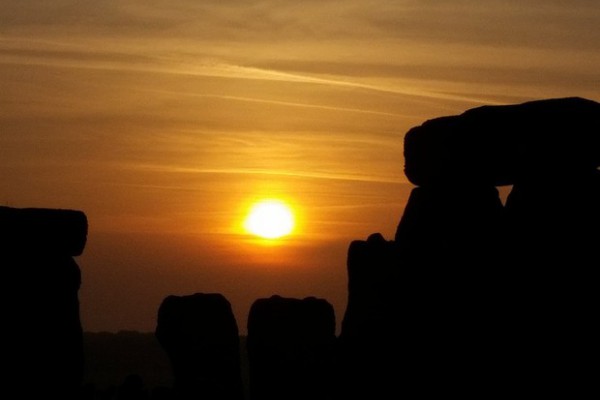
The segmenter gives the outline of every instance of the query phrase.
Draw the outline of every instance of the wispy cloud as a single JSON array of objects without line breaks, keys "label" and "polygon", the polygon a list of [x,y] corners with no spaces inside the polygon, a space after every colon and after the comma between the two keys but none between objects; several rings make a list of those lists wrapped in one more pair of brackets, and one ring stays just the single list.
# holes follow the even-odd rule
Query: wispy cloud
[{"label": "wispy cloud", "polygon": [[391,183],[395,184],[408,182],[400,177],[396,179],[388,179],[366,174],[357,174],[326,172],[315,172],[298,170],[288,171],[284,171],[273,168],[199,168],[165,165],[137,164],[120,165],[122,168],[139,170],[157,172],[162,172],[182,174],[197,174],[220,175],[251,175],[267,177],[287,177],[342,181],[384,183]]},{"label": "wispy cloud", "polygon": [[[105,54],[94,54],[90,56],[79,53],[68,53],[68,58],[54,57],[58,54],[45,51],[40,54],[49,54],[53,57],[41,57],[39,52],[27,51],[23,52],[4,52],[6,57],[0,58],[0,64],[13,65],[21,65],[73,69],[85,69],[116,72],[139,72],[196,77],[223,78],[227,79],[305,84],[306,85],[335,87],[343,89],[352,89],[364,92],[371,92],[410,97],[417,103],[428,99],[441,101],[445,100],[473,104],[502,104],[501,96],[496,97],[467,91],[463,93],[449,89],[444,91],[442,81],[432,81],[424,85],[410,79],[402,79],[384,83],[364,83],[360,81],[354,81],[352,77],[340,77],[339,79],[323,78],[302,74],[229,64],[222,62],[210,61],[204,64],[198,63],[188,67],[167,65],[157,62],[141,62],[143,57],[117,55],[115,58]],[[356,108],[287,101],[281,101],[255,97],[209,94],[190,94],[178,93],[182,95],[285,106],[377,115],[417,119],[418,115],[406,112],[394,112],[365,108]],[[158,93],[158,91],[148,88],[143,91]],[[168,94],[167,90],[161,93]]]},{"label": "wispy cloud", "polygon": [[[180,1],[175,4],[162,0],[150,3],[138,0],[120,2],[73,2],[3,1],[6,17],[3,21],[4,40],[21,41],[11,51],[5,48],[0,58],[7,62],[24,62],[75,67],[154,71],[205,76],[335,85],[473,103],[494,102],[494,97],[489,95],[473,96],[478,85],[485,92],[497,94],[496,87],[510,85],[515,92],[531,78],[537,85],[567,88],[573,84],[579,93],[590,94],[586,88],[595,75],[600,55],[600,31],[595,28],[600,20],[600,11],[593,1],[577,0],[564,7],[561,1],[527,2],[491,0],[484,3],[470,0],[423,2],[413,0],[372,2],[352,0],[346,2],[318,1],[297,2],[276,0],[257,2]],[[453,87],[448,82],[460,82],[464,89],[457,85]],[[30,42],[41,41],[35,46]],[[52,49],[52,43],[60,45]]]},{"label": "wispy cloud", "polygon": [[[397,85],[381,85],[365,83],[353,80],[351,76],[344,76],[337,79],[327,78],[298,73],[292,73],[274,69],[239,65],[215,60],[195,60],[193,63],[185,60],[171,64],[159,57],[151,57],[140,54],[66,50],[0,48],[0,64],[15,64],[49,66],[67,68],[82,68],[115,71],[134,71],[235,79],[262,80],[277,82],[297,83],[332,86],[418,97],[453,100],[468,100],[480,103],[490,102],[489,100],[479,99],[454,94],[442,93],[431,90],[425,90],[407,79],[402,86]],[[370,110],[346,109],[342,107],[329,107],[336,110],[394,115],[394,114]],[[326,108],[328,107],[289,102],[278,102],[282,105]],[[262,101],[258,99],[231,96],[220,96],[231,100]]]}]

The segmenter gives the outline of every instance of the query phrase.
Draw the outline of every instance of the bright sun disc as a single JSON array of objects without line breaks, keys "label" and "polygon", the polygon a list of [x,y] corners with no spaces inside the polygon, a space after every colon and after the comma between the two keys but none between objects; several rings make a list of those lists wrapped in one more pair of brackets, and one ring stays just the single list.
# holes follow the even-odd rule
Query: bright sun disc
[{"label": "bright sun disc", "polygon": [[254,205],[251,209],[245,221],[244,226],[246,231],[253,234],[266,239],[275,239],[290,234],[294,227],[294,217],[290,208],[283,202],[275,200],[265,200]]}]

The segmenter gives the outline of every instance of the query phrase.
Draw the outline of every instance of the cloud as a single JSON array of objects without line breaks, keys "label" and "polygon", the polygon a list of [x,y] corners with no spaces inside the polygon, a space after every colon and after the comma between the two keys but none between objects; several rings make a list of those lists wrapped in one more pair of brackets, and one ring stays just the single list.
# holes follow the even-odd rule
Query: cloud
[{"label": "cloud", "polygon": [[396,3],[384,2],[382,7],[373,7],[372,11],[364,13],[364,20],[383,37],[401,38],[441,44],[448,43],[462,43],[500,48],[510,47],[594,50],[598,49],[599,30],[593,28],[598,22],[600,11],[594,1],[573,1],[565,8],[565,1],[503,1],[497,0],[487,1],[461,0],[459,1],[405,1]]},{"label": "cloud", "polygon": [[598,49],[598,31],[596,27],[600,13],[595,0],[571,0],[567,6],[561,0],[543,1],[490,0],[484,2],[473,0],[442,0],[425,2],[414,0],[385,1],[348,0],[341,3],[337,1],[298,1],[284,0],[250,1],[182,0],[175,2],[164,0],[123,0],[85,1],[2,0],[3,18],[2,30],[6,33],[78,33],[82,36],[102,35],[109,38],[136,36],[164,42],[166,33],[175,38],[194,40],[201,44],[206,41],[225,43],[296,43],[326,40],[355,42],[359,40],[422,40],[441,44],[454,42],[484,45],[530,47]]},{"label": "cloud", "polygon": [[143,31],[151,27],[154,31],[159,32],[171,26],[176,20],[168,17],[168,3],[161,1],[151,3],[132,0],[105,0],[101,1],[85,0],[74,1],[70,0],[56,0],[50,3],[42,0],[1,0],[0,5],[3,11],[3,24],[1,29],[7,32],[19,33],[32,32],[37,33],[41,31],[58,34],[79,31],[91,35],[102,33],[124,34]]},{"label": "cloud", "polygon": [[[174,3],[163,0],[83,1],[77,2],[62,0],[55,2],[2,0],[3,23],[0,29],[0,63],[147,72],[233,79],[249,79],[333,86],[428,98],[441,103],[452,101],[459,105],[504,102],[507,85],[514,99],[550,95],[569,90],[575,94],[590,97],[600,61],[600,11],[593,1],[573,1],[566,7],[559,0],[526,2],[491,0],[484,3],[472,0],[423,2],[414,0],[370,2],[362,0],[334,1],[314,1],[298,2],[278,0],[255,2],[235,2],[182,0]],[[258,96],[236,96],[242,98],[269,101]]]},{"label": "cloud", "polygon": [[62,46],[58,48],[52,48],[47,44],[42,42],[39,46],[32,46],[28,42],[0,40],[0,58],[3,62],[12,59],[16,62],[20,61],[27,62],[27,60],[37,60],[41,62],[45,60],[58,61],[62,61],[66,64],[70,62],[74,64],[78,62],[91,64],[98,63],[145,64],[152,61],[152,58],[146,55],[138,54],[103,51],[99,51],[69,48]]},{"label": "cloud", "polygon": [[406,179],[376,176],[372,174],[323,172],[315,172],[308,170],[303,171],[296,169],[288,171],[279,170],[272,168],[198,168],[167,165],[134,164],[120,166],[121,168],[156,172],[180,174],[219,175],[251,175],[267,177],[302,178],[331,181],[346,181],[363,183],[367,182],[376,183],[385,183],[394,184],[407,183]]},{"label": "cloud", "polygon": [[[165,60],[159,56],[152,57],[144,54],[67,49],[60,45],[55,49],[37,49],[39,43],[34,43],[33,48],[19,48],[14,42],[4,41],[0,43],[0,64],[14,64],[47,66],[65,68],[82,68],[113,71],[133,71],[168,74],[234,79],[257,80],[327,86],[387,93],[408,96],[462,101],[467,100],[479,103],[494,102],[489,99],[479,99],[456,94],[424,89],[410,80],[416,77],[406,72],[420,69],[422,78],[428,69],[435,71],[436,67],[429,67],[356,64],[348,63],[290,62],[276,62],[272,63],[261,61],[255,62],[268,67],[246,66],[210,59],[181,60],[177,62]],[[324,106],[237,96],[229,96],[203,95],[224,99],[285,105],[292,107],[304,107],[384,115],[402,115],[383,111]],[[376,78],[393,76],[388,72],[394,69],[398,72],[405,71],[395,75],[404,77],[406,81],[394,85],[355,80],[356,76],[360,77],[368,67],[376,72],[383,70],[389,73],[374,74]],[[428,78],[436,77],[433,73]]]}]

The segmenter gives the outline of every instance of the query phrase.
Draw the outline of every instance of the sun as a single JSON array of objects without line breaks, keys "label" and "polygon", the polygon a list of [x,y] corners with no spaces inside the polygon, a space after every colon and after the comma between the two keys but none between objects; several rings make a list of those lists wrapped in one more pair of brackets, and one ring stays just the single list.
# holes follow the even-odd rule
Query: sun
[{"label": "sun", "polygon": [[262,200],[251,207],[244,223],[244,227],[247,232],[265,239],[276,239],[288,235],[293,231],[295,224],[294,216],[290,207],[283,202],[278,200]]}]

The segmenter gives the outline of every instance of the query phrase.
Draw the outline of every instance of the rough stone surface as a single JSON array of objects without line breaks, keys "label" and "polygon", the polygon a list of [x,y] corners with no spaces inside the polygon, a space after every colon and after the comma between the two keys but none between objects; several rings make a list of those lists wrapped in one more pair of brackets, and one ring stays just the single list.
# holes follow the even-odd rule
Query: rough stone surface
[{"label": "rough stone surface", "polygon": [[243,388],[241,379],[239,337],[237,325],[230,304],[222,294],[197,293],[189,296],[169,296],[163,300],[158,312],[157,328],[155,333],[158,340],[169,356],[172,365],[174,378],[174,391],[177,398],[187,399],[238,400],[243,398]]},{"label": "rough stone surface", "polygon": [[273,296],[269,298],[258,299],[254,302],[249,313],[247,345],[250,370],[250,396],[252,400],[299,399],[332,399],[335,334],[335,317],[333,307],[325,300],[312,297],[301,299]]},{"label": "rough stone surface", "polygon": [[509,265],[516,266],[509,305],[513,314],[512,324],[515,330],[515,347],[518,351],[519,362],[516,368],[522,376],[528,376],[528,384],[547,387],[549,392],[568,391],[570,387],[588,387],[594,380],[588,367],[590,361],[600,355],[595,344],[600,332],[592,316],[597,315],[599,302],[597,270],[599,265],[600,223],[600,171],[594,173],[582,174],[566,182],[527,182],[515,185],[507,200],[506,209],[513,250]]},{"label": "rough stone surface", "polygon": [[40,209],[20,209],[0,207],[0,260],[4,277],[2,281],[2,309],[3,327],[2,331],[3,361],[7,367],[3,377],[4,389],[11,388],[17,398],[43,398],[50,397],[73,399],[78,395],[83,376],[83,341],[79,310],[78,292],[81,282],[80,268],[71,256],[82,252],[87,234],[87,219],[80,211]]},{"label": "rough stone surface", "polygon": [[475,185],[465,185],[439,186],[431,185],[413,189],[398,227],[395,240],[405,257],[413,257],[415,261],[433,267],[432,263],[438,264],[435,268],[443,266],[455,273],[467,264],[480,269],[482,261],[488,262],[491,257],[498,256],[507,250],[503,243],[504,237],[504,210],[497,191],[493,186]]},{"label": "rough stone surface", "polygon": [[338,340],[337,377],[339,398],[395,398],[399,396],[399,378],[403,373],[399,361],[405,356],[401,354],[402,342],[402,322],[405,317],[400,306],[402,302],[401,271],[397,248],[393,242],[386,241],[380,233],[369,235],[366,241],[353,241],[349,246],[347,262],[348,276],[348,304],[343,318],[341,332]]},{"label": "rough stone surface", "polygon": [[524,179],[535,179],[546,176],[556,178],[556,175],[570,176],[582,170],[592,170],[600,166],[600,103],[580,98],[564,98],[543,100],[514,105],[481,107],[469,110],[460,115],[432,119],[417,127],[413,128],[406,134],[404,143],[405,173],[411,182],[417,185],[471,183],[494,185],[509,185]]},{"label": "rough stone surface", "polygon": [[76,256],[81,255],[86,244],[88,225],[86,216],[83,212],[74,210],[31,208],[20,209],[0,206],[0,245],[15,252],[28,253],[40,253]]}]

